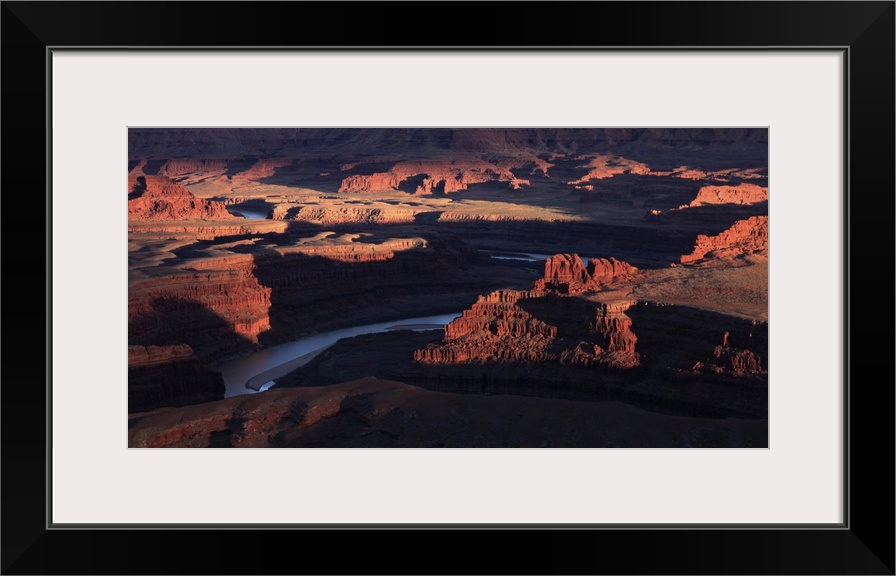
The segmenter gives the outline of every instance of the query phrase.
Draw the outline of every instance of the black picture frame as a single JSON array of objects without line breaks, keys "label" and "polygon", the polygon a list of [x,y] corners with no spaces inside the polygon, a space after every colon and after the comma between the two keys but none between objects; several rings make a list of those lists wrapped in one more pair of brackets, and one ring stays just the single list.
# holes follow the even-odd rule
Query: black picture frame
[{"label": "black picture frame", "polygon": [[[2,2],[2,15],[2,198],[4,231],[2,304],[7,312],[3,325],[2,450],[2,573],[7,574],[116,574],[432,573],[795,574],[894,574],[894,400],[892,343],[894,235],[894,1],[884,2],[720,2],[430,3],[156,2]],[[840,50],[846,51],[845,113],[846,214],[845,334],[846,522],[838,527],[751,528],[669,527],[602,529],[455,529],[447,525],[420,529],[337,530],[181,529],[61,529],[48,527],[46,470],[49,459],[46,385],[35,366],[50,366],[43,338],[49,335],[47,224],[49,51],[55,47],[118,48],[366,47],[439,50],[454,27],[464,32],[468,47],[544,48],[783,49]],[[335,540],[344,551],[335,557],[325,552]],[[857,328],[870,316],[877,331]],[[442,16],[438,26],[431,26],[433,14]]]}]

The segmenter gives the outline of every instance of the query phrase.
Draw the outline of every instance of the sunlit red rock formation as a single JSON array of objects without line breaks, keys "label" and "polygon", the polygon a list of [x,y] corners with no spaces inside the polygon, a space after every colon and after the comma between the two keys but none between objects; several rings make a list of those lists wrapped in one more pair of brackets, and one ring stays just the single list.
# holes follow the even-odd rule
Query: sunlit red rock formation
[{"label": "sunlit red rock formation", "polygon": [[715,236],[698,235],[693,253],[687,255],[683,255],[680,260],[682,264],[693,264],[708,260],[734,258],[749,254],[768,255],[768,216],[753,216],[746,220],[741,220],[737,222],[730,228]]},{"label": "sunlit red rock formation", "polygon": [[[611,178],[617,175],[627,173],[643,175],[650,174],[651,170],[646,164],[618,156],[606,155],[597,155],[589,160],[584,166],[589,171],[580,178],[576,180],[569,181],[568,184],[575,186],[581,185],[585,185],[590,181]],[[583,156],[580,160],[587,160]]]},{"label": "sunlit red rock formation", "polygon": [[531,291],[500,290],[479,298],[477,302],[461,316],[446,326],[444,343],[415,351],[415,360],[420,362],[451,363],[508,361],[513,362],[557,362],[564,365],[590,366],[599,365],[622,368],[638,365],[638,355],[635,350],[636,336],[631,330],[631,321],[624,313],[635,302],[630,300],[605,302],[574,299],[569,296],[599,290],[602,283],[631,277],[637,269],[623,262],[601,259],[591,260],[587,269],[575,254],[559,254],[546,261],[544,278],[537,281]]},{"label": "sunlit red rock formation", "polygon": [[689,205],[689,207],[695,207],[707,205],[722,204],[733,204],[742,205],[757,204],[768,200],[768,188],[749,183],[743,183],[736,186],[704,186],[700,188],[696,197]]},{"label": "sunlit red rock formation", "polygon": [[682,166],[667,173],[674,177],[691,180],[713,180],[730,181],[731,179],[740,180],[757,179],[764,178],[763,170],[758,168],[750,168],[746,169],[732,168],[723,170],[711,171],[707,171],[690,168],[686,166]]},{"label": "sunlit red rock formation", "polygon": [[585,283],[588,278],[587,272],[582,261],[577,255],[571,254],[559,254],[552,257],[545,262],[544,282],[554,284],[571,284],[580,285]]},{"label": "sunlit red rock formation", "polygon": [[590,259],[587,268],[577,254],[557,254],[546,261],[544,277],[536,282],[535,290],[544,290],[548,289],[570,294],[577,294],[598,290],[601,285],[622,279],[631,280],[637,273],[637,268],[625,262],[619,261],[614,258],[606,259]]},{"label": "sunlit red rock formation", "polygon": [[214,220],[227,220],[236,218],[228,212],[223,204],[198,198],[182,186],[163,176],[151,175],[153,176],[137,176],[129,177],[128,186],[128,220],[180,220],[191,219]]},{"label": "sunlit red rock formation", "polygon": [[[293,246],[279,247],[275,250],[280,256],[299,255],[314,257],[320,257],[337,262],[356,263],[383,262],[392,260],[398,253],[413,254],[413,251],[426,249],[430,244],[422,238],[391,238],[375,242],[367,243],[360,241],[349,241],[342,243],[327,243],[325,237],[322,242],[320,236],[329,237],[329,233],[323,233],[317,237],[305,239]],[[358,240],[359,235],[346,235],[340,239]]]},{"label": "sunlit red rock formation", "polygon": [[354,175],[344,178],[338,192],[351,192],[360,193],[393,190],[397,190],[399,183],[412,174],[401,175],[390,172],[388,173],[377,173],[369,175]]},{"label": "sunlit red rock formation", "polygon": [[[631,320],[623,313],[633,302],[592,303],[564,302],[564,298],[555,295],[537,296],[533,293],[504,291],[483,297],[460,317],[446,326],[445,339],[441,345],[433,345],[415,352],[414,359],[419,362],[432,363],[490,363],[494,362],[555,363],[573,366],[603,366],[619,368],[632,367],[638,365],[638,355],[635,349],[637,338],[631,330]],[[577,316],[570,319],[563,316],[571,312]]]}]

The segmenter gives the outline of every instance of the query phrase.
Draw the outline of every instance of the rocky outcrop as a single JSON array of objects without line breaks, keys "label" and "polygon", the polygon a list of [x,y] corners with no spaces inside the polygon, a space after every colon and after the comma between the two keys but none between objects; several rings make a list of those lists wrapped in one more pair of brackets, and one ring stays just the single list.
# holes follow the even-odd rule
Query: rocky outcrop
[{"label": "rocky outcrop", "polygon": [[546,260],[544,277],[536,282],[535,290],[550,290],[570,294],[578,294],[599,290],[603,285],[622,280],[630,280],[635,279],[638,269],[625,262],[619,261],[614,258],[606,259],[590,259],[587,268],[583,263],[580,257],[576,254],[558,254]]},{"label": "rocky outcrop", "polygon": [[730,228],[715,236],[698,235],[693,252],[680,258],[682,264],[697,264],[705,261],[736,258],[741,256],[754,254],[764,256],[768,255],[768,216],[753,216],[748,219],[738,221]]},{"label": "rocky outcrop", "polygon": [[390,173],[377,173],[369,175],[354,175],[344,178],[338,192],[366,193],[368,192],[389,191],[397,191],[399,184],[408,176],[389,172]]},{"label": "rocky outcrop", "polygon": [[631,330],[631,322],[624,312],[633,302],[592,303],[585,301],[568,301],[555,295],[537,296],[532,293],[518,293],[512,297],[506,293],[495,293],[482,298],[461,316],[446,326],[443,343],[415,351],[415,361],[429,363],[554,363],[567,366],[627,368],[638,365],[638,355],[635,349],[636,337]]},{"label": "rocky outcrop", "polygon": [[727,370],[736,375],[753,374],[757,374],[763,372],[762,360],[758,355],[751,351],[746,349],[740,350],[719,346],[714,351],[713,360],[712,365],[719,367],[723,370]]},{"label": "rocky outcrop", "polygon": [[[358,263],[384,262],[395,258],[397,254],[404,253],[413,255],[414,251],[426,249],[430,244],[422,238],[391,238],[374,243],[352,242],[330,244],[323,242],[316,242],[312,239],[306,239],[294,246],[276,250],[281,256],[298,255],[313,257],[321,257],[335,262]],[[357,240],[360,235],[347,235],[348,238]]]},{"label": "rocky outcrop", "polygon": [[598,290],[602,283],[633,275],[635,269],[622,261],[600,259],[590,261],[587,269],[576,254],[559,254],[546,261],[544,278],[537,281],[531,291],[500,290],[479,298],[472,307],[446,326],[444,342],[415,351],[414,359],[419,362],[442,363],[544,362],[586,367],[598,365],[615,368],[630,368],[638,365],[638,355],[635,349],[636,339],[625,311],[634,301],[594,301],[569,296]]},{"label": "rocky outcrop", "polygon": [[721,170],[706,171],[682,166],[672,170],[669,174],[674,177],[691,180],[738,181],[756,179],[765,179],[764,169],[760,168],[732,168]]},{"label": "rocky outcrop", "polygon": [[587,282],[588,278],[587,272],[581,259],[576,254],[559,254],[552,257],[545,262],[545,270],[543,282],[553,284],[582,285]]},{"label": "rocky outcrop", "polygon": [[692,369],[696,371],[709,372],[739,376],[765,373],[764,362],[768,347],[767,324],[756,321],[744,321],[732,331],[725,331],[722,337],[722,343],[714,348],[712,356],[705,360],[697,362]]},{"label": "rocky outcrop", "polygon": [[667,305],[654,302],[640,302],[628,312],[638,329],[641,345],[650,351],[652,357],[666,357],[665,367],[684,372],[690,371],[735,376],[743,376],[763,374],[768,353],[768,322],[740,318],[687,306]]},{"label": "rocky outcrop", "polygon": [[183,406],[218,400],[224,398],[225,386],[221,374],[204,367],[194,356],[190,346],[183,344],[167,346],[128,346],[128,413],[148,411],[167,406]]},{"label": "rocky outcrop", "polygon": [[768,201],[768,188],[749,183],[744,183],[734,186],[704,186],[700,188],[695,199],[690,203],[688,207],[696,207],[708,205],[727,204],[746,205],[757,204]]},{"label": "rocky outcrop", "polygon": [[[611,178],[620,174],[633,174],[644,175],[651,174],[651,170],[646,164],[618,156],[606,155],[602,154],[592,158],[580,157],[579,160],[589,160],[583,167],[588,170],[580,179],[568,181],[568,184],[575,187],[581,187],[591,181]],[[589,189],[593,190],[593,186]]]},{"label": "rocky outcrop", "polygon": [[128,220],[228,220],[236,218],[228,212],[222,203],[200,199],[195,196],[185,188],[164,176],[138,176],[130,177],[128,183]]},{"label": "rocky outcrop", "polygon": [[[500,290],[483,297],[445,328],[444,339],[415,350],[413,357],[418,369],[405,369],[407,381],[437,390],[543,395],[598,400],[615,399],[653,410],[690,416],[764,418],[767,413],[767,374],[764,367],[767,354],[767,324],[690,307],[643,302],[621,296],[624,284],[639,273],[622,261],[592,259],[587,268],[575,254],[558,254],[546,261],[544,277],[529,291]],[[604,281],[614,285],[603,291]]]}]

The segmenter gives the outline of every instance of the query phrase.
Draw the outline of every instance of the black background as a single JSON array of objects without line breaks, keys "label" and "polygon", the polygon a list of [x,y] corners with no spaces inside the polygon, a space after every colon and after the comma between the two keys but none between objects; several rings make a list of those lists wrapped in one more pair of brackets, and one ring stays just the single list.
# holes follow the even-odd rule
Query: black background
[{"label": "black background", "polygon": [[[894,574],[894,310],[894,2],[658,2],[499,3],[87,2],[2,2],[2,223],[3,227],[2,342],[2,573],[13,574],[554,573],[669,574]],[[731,529],[449,529],[445,527],[375,530],[46,529],[46,382],[31,367],[46,365],[46,271],[45,214],[47,47],[212,46],[448,46],[461,42],[468,46],[699,47],[844,47],[849,53],[848,275],[849,279],[848,429],[848,523],[843,528]],[[495,492],[503,489],[470,471],[470,481]]]}]

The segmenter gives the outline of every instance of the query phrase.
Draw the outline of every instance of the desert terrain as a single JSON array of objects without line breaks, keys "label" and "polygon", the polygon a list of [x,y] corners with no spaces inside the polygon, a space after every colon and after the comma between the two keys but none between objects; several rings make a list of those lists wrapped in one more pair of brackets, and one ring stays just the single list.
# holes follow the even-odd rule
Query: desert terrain
[{"label": "desert terrain", "polygon": [[237,129],[144,128],[128,130],[128,431],[130,447],[767,447],[768,405],[768,146],[766,129],[279,128]]}]

